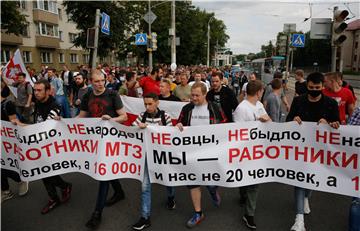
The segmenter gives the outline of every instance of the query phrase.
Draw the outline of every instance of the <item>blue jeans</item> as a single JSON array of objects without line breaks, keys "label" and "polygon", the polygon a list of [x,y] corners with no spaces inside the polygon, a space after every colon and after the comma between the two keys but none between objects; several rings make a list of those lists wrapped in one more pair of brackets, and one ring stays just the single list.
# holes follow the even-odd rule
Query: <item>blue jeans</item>
[{"label": "blue jeans", "polygon": [[121,187],[121,185],[118,179],[113,179],[115,180],[105,181],[99,181],[99,189],[97,197],[96,206],[95,211],[99,211],[101,213],[103,209],[105,206],[106,201],[109,189],[109,185],[111,182],[111,184],[114,189],[115,193],[120,190],[122,190]]},{"label": "blue jeans", "polygon": [[304,200],[305,198],[309,198],[311,196],[311,192],[313,191],[310,190],[298,187],[295,187],[295,192],[296,210],[296,214],[304,214]]},{"label": "blue jeans", "polygon": [[350,209],[349,220],[349,231],[360,231],[360,198],[353,197],[352,202]]},{"label": "blue jeans", "polygon": [[68,101],[65,95],[56,95],[55,98],[57,103],[61,108],[61,116],[64,118],[71,118],[70,115],[70,110]]},{"label": "blue jeans", "polygon": [[[145,160],[144,177],[142,184],[141,203],[141,216],[147,219],[150,217],[151,211],[151,185],[149,176],[148,169],[146,161]],[[173,187],[166,187],[167,189],[167,196],[173,198],[174,198],[175,194],[175,188]]]}]

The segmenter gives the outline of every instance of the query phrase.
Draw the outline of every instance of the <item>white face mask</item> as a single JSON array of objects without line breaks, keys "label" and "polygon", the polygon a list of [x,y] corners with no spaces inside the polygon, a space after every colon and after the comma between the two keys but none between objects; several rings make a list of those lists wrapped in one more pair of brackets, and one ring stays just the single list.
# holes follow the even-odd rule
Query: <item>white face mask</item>
[{"label": "white face mask", "polygon": [[125,81],[125,77],[123,76],[121,76],[120,79],[121,81]]}]

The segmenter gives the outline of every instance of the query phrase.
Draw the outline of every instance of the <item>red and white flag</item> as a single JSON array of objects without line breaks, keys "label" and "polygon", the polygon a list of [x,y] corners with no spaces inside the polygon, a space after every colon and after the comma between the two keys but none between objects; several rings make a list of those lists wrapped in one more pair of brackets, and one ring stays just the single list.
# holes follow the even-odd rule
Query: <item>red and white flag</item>
[{"label": "red and white flag", "polygon": [[30,83],[33,87],[33,83],[28,72],[27,71],[22,59],[21,54],[19,49],[17,49],[13,56],[3,69],[1,74],[5,77],[6,81],[6,82],[14,96],[17,97],[17,91],[16,87],[12,87],[12,84],[17,80],[18,76],[18,74],[22,72],[26,74],[26,81]]}]

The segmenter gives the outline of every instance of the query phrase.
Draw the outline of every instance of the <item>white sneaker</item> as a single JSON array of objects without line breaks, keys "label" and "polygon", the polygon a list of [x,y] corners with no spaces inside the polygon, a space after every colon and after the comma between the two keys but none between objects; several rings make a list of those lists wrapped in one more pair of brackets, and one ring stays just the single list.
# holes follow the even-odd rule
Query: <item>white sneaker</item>
[{"label": "white sneaker", "polygon": [[309,200],[306,196],[304,199],[304,214],[306,215],[310,214],[311,210],[310,211]]},{"label": "white sneaker", "polygon": [[18,195],[20,196],[24,196],[28,191],[28,182],[22,181],[19,183]]},{"label": "white sneaker", "polygon": [[306,231],[303,219],[300,219],[298,214],[295,220],[295,224],[292,226],[290,230],[293,231]]}]

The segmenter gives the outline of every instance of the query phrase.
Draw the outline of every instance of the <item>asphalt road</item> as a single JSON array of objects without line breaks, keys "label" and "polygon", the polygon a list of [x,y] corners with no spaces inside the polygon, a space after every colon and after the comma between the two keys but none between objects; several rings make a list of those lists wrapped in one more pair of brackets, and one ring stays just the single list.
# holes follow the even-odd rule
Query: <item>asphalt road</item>
[{"label": "asphalt road", "polygon": [[[30,192],[24,197],[17,197],[2,204],[1,209],[1,231],[56,231],[60,230],[75,231],[89,230],[84,226],[94,209],[98,186],[98,182],[85,175],[78,173],[72,173],[64,175],[65,179],[73,184],[72,198],[68,203],[60,206],[46,215],[42,215],[40,211],[47,202],[47,195],[41,180],[30,183]],[[255,217],[257,225],[257,230],[270,231],[288,231],[293,224],[295,216],[294,206],[294,191],[293,186],[275,183],[268,183],[260,186],[257,209]],[[350,197],[330,193],[314,192],[310,200],[311,214],[305,217],[307,231],[347,231],[348,217],[351,199]],[[212,204],[206,189],[204,187],[202,200],[205,220],[193,229],[198,231],[225,230],[248,230],[241,220],[244,210],[239,204],[238,188],[220,188],[222,199],[221,208],[215,208]],[[176,187],[177,210],[170,211],[165,208],[166,196],[166,190],[164,186],[153,184],[152,226],[147,230],[170,230],[175,231],[188,229],[184,226],[193,213],[189,192],[186,187]],[[131,225],[140,218],[140,192],[141,188],[140,181],[125,179],[121,181],[126,195],[126,199],[108,208],[103,211],[102,223],[98,230],[107,231],[114,231],[131,230]],[[294,95],[291,87],[287,94],[290,103]],[[16,192],[18,187],[10,181],[12,189]],[[108,195],[112,195],[112,190]]]},{"label": "asphalt road", "polygon": [[[95,205],[98,183],[88,176],[77,173],[72,173],[64,176],[65,179],[73,183],[72,198],[68,203],[60,206],[46,215],[42,215],[40,211],[47,201],[47,195],[41,180],[30,183],[30,192],[24,197],[17,197],[3,203],[1,211],[1,231],[53,231],[62,230],[73,231],[88,230],[84,225],[88,219]],[[290,230],[294,220],[294,191],[292,186],[274,183],[261,185],[259,194],[256,214],[257,230],[272,231]],[[330,193],[314,192],[310,202],[312,213],[305,217],[307,230],[320,231],[347,231],[348,214],[351,198]],[[238,203],[239,196],[237,188],[221,188],[222,203],[220,207],[215,209],[205,188],[203,192],[203,210],[205,214],[205,220],[194,230],[248,230],[241,220],[244,210]],[[188,189],[184,187],[176,187],[176,193],[177,209],[170,211],[165,208],[166,190],[162,185],[153,185],[152,226],[147,230],[186,230],[185,223],[193,212]],[[100,230],[108,231],[131,230],[131,225],[138,220],[140,213],[140,182],[126,179],[121,181],[126,195],[126,199],[104,210]],[[11,189],[17,190],[16,185],[12,184]]]}]

